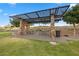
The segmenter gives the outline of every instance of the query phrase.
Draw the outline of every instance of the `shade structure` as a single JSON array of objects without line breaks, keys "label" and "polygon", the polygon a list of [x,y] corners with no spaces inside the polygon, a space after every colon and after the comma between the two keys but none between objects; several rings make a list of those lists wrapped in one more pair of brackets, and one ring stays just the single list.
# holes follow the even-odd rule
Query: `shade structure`
[{"label": "shade structure", "polygon": [[19,20],[22,19],[20,20],[24,20],[28,22],[33,23],[46,22],[51,22],[50,18],[51,18],[52,15],[54,15],[55,19],[55,21],[61,20],[59,19],[62,18],[65,13],[69,7],[69,5],[65,5],[67,6],[62,6],[54,8],[47,9],[38,11],[36,11],[28,13],[21,14],[10,16],[11,18]]}]

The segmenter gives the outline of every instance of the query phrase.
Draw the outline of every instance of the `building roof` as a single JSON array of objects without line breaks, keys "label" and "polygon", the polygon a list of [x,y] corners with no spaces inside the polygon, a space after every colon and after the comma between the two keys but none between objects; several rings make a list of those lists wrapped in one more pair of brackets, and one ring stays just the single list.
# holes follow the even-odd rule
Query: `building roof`
[{"label": "building roof", "polygon": [[31,12],[29,13],[20,14],[12,16],[9,16],[14,19],[20,19],[18,20],[22,19],[20,20],[25,20],[25,21],[33,23],[42,22],[50,22],[52,20],[50,18],[53,14],[55,16],[55,20],[59,20],[59,18],[63,17],[64,13],[66,12],[69,7],[69,5],[65,5],[67,6],[64,6],[53,8],[43,10]]}]

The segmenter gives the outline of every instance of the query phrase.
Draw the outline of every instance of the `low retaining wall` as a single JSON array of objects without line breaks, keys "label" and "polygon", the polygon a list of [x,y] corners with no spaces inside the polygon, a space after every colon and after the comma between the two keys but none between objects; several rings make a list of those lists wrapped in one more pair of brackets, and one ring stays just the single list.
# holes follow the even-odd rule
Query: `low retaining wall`
[{"label": "low retaining wall", "polygon": [[[20,32],[18,30],[14,30],[13,32],[12,30],[12,36],[15,37],[23,38],[30,39],[38,40],[47,41],[51,41],[51,38],[49,32],[39,31],[35,31],[27,32],[26,34],[22,35],[21,35],[17,32]],[[55,37],[56,41],[62,41],[60,42],[71,40],[79,40],[79,36],[74,37],[72,36],[68,37],[70,36],[67,37],[63,36],[61,37]]]}]

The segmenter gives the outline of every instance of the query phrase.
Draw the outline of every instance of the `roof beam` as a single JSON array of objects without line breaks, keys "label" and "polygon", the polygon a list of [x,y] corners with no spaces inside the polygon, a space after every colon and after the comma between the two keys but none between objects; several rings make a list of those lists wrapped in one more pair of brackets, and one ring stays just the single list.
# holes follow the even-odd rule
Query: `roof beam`
[{"label": "roof beam", "polygon": [[63,17],[64,15],[68,9],[70,7],[67,7],[67,8],[63,14],[62,15]]},{"label": "roof beam", "polygon": [[26,16],[30,19],[30,18],[27,14],[23,14]]},{"label": "roof beam", "polygon": [[55,11],[56,16],[57,15],[59,8],[56,8]]},{"label": "roof beam", "polygon": [[35,12],[38,17],[39,18],[40,18],[39,14],[37,13],[39,12]]}]

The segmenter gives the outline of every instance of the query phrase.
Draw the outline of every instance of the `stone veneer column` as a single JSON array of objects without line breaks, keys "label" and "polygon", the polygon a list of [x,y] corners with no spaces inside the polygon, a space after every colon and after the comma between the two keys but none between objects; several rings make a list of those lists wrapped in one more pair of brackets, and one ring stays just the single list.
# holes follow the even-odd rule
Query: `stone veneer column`
[{"label": "stone veneer column", "polygon": [[55,17],[53,16],[51,16],[51,20],[50,31],[51,40],[51,44],[55,44],[54,45],[56,44],[55,33]]},{"label": "stone veneer column", "polygon": [[25,20],[20,20],[20,33],[21,35],[26,34],[26,31],[28,31],[30,26],[29,26],[28,22],[24,21]]}]

